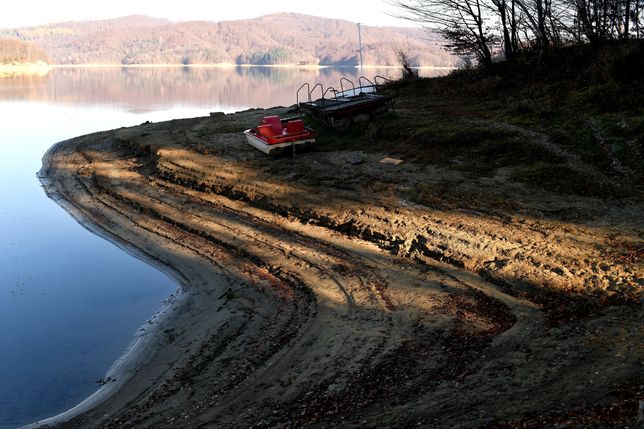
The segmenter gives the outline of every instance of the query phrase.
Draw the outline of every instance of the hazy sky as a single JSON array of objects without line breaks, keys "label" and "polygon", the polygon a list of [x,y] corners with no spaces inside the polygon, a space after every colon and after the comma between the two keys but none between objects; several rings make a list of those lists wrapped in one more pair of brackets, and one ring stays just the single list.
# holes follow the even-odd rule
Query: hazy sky
[{"label": "hazy sky", "polygon": [[387,13],[395,13],[396,9],[391,7],[383,0],[234,0],[215,1],[181,0],[177,1],[157,0],[105,0],[99,1],[77,0],[24,0],[16,2],[11,2],[11,6],[3,7],[0,13],[0,27],[10,27],[27,26],[72,20],[104,19],[136,14],[140,14],[177,21],[198,20],[216,21],[249,18],[276,12],[295,12],[334,18],[340,18],[369,25],[386,25],[413,26],[410,22],[393,18]]}]

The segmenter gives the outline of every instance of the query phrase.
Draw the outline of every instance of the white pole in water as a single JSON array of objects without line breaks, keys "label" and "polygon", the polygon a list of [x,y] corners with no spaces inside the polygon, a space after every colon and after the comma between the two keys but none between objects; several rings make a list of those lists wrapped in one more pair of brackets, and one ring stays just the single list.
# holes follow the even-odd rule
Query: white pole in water
[{"label": "white pole in water", "polygon": [[359,43],[360,63],[360,70],[362,74],[363,66],[363,51],[361,37],[361,24],[359,23],[357,25],[358,27],[359,39]]}]

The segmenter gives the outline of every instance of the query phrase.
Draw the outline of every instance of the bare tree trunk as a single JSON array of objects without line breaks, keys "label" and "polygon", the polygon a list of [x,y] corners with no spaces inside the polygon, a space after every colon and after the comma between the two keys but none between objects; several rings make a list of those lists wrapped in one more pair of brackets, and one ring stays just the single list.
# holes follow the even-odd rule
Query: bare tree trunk
[{"label": "bare tree trunk", "polygon": [[488,46],[487,41],[483,27],[483,16],[481,10],[480,1],[476,0],[477,14],[477,25],[479,33],[479,37],[482,42],[482,46],[484,61],[487,65],[492,63],[492,58],[491,53]]},{"label": "bare tree trunk", "polygon": [[[545,16],[543,12],[543,7],[542,0],[532,0],[528,2],[520,0],[516,2],[523,12],[528,24],[529,28],[537,39],[538,46],[542,49],[547,48],[548,44],[548,39],[545,27]],[[536,12],[536,18],[534,11],[529,8],[527,3],[531,3],[535,6]],[[524,27],[523,32],[527,34],[527,29]],[[530,38],[525,39],[530,41]]]},{"label": "bare tree trunk", "polygon": [[630,20],[630,15],[631,1],[629,0],[625,0],[625,6],[624,27],[624,33],[623,37],[627,39],[629,38],[630,26],[629,28]]},{"label": "bare tree trunk", "polygon": [[544,8],[544,3],[540,0],[536,0],[537,17],[538,31],[538,37],[540,45],[544,49],[548,47],[549,43],[546,31],[546,16]]},{"label": "bare tree trunk", "polygon": [[607,0],[603,0],[602,4],[603,8],[603,12],[601,30],[600,36],[601,40],[606,40],[607,31],[608,23],[608,2]]},{"label": "bare tree trunk", "polygon": [[505,6],[505,0],[503,3],[503,9],[501,13],[502,26],[503,30],[503,38],[504,42],[505,54],[506,59],[510,60],[514,58],[514,47],[511,39],[506,20],[507,20]]},{"label": "bare tree trunk", "polygon": [[633,17],[635,25],[636,38],[637,37],[638,38],[642,37],[640,33],[640,25],[639,21],[640,11],[640,0],[636,0],[635,14]]},{"label": "bare tree trunk", "polygon": [[515,4],[515,0],[511,0],[511,42],[513,49],[514,53],[518,53],[518,49],[517,32],[518,31],[517,27],[516,16]]},{"label": "bare tree trunk", "polygon": [[592,1],[591,6],[592,4],[592,19],[589,18],[587,31],[589,35],[589,39],[591,43],[595,43],[598,41],[600,32],[599,23],[600,25],[599,14],[599,5],[598,1]]},{"label": "bare tree trunk", "polygon": [[564,29],[561,22],[557,19],[553,13],[552,0],[548,0],[547,17],[549,23],[550,31],[549,29],[550,35],[551,43],[555,46],[562,46],[562,41],[561,34]]},{"label": "bare tree trunk", "polygon": [[608,38],[615,35],[619,38],[621,38],[623,34],[622,13],[622,4],[623,0],[612,0],[612,11],[609,16],[610,20],[610,30],[608,34]]},{"label": "bare tree trunk", "polygon": [[[510,31],[508,28],[508,13],[506,0],[491,0],[495,6],[501,20],[504,51],[506,60],[511,60],[514,56],[514,46],[513,41],[510,35]],[[513,23],[509,23],[511,27]]]}]

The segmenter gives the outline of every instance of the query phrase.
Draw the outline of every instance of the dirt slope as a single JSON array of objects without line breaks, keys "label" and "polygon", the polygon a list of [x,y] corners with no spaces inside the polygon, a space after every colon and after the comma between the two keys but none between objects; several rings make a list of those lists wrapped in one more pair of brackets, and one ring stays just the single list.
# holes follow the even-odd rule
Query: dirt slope
[{"label": "dirt slope", "polygon": [[[453,193],[422,206],[407,198],[418,183],[440,178],[453,179],[454,171],[405,162],[397,165],[379,162],[384,155],[352,151],[310,152],[272,160],[249,148],[239,130],[276,109],[144,125],[85,136],[64,143],[48,154],[43,172],[48,177],[50,194],[64,202],[75,216],[113,240],[170,269],[181,281],[181,293],[150,328],[144,353],[118,377],[118,387],[108,399],[58,427],[339,427],[554,427],[635,427],[642,397],[642,324],[641,203],[610,205],[596,198],[564,197],[527,190],[496,175],[488,192],[467,181],[457,199]],[[573,207],[583,220],[565,220],[564,214]]]}]

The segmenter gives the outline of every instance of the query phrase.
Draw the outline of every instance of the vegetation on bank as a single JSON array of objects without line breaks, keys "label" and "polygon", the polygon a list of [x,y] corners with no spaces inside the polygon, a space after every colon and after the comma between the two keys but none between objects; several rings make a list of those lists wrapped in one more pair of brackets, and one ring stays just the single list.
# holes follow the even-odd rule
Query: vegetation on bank
[{"label": "vegetation on bank", "polygon": [[525,52],[588,43],[597,44],[612,40],[638,39],[644,38],[644,0],[430,0],[388,0],[400,9],[403,17],[420,22],[442,35],[446,41],[445,47],[454,53],[476,59],[483,64],[491,64],[496,56],[511,60]]},{"label": "vegetation on bank", "polygon": [[11,65],[34,64],[40,62],[49,63],[49,58],[43,50],[32,44],[13,39],[5,38],[0,38],[0,65]]},{"label": "vegetation on bank", "polygon": [[[386,152],[409,161],[455,170],[462,174],[483,178],[501,175],[525,186],[563,194],[609,198],[635,197],[641,195],[644,176],[644,40],[625,40],[596,45],[584,45],[523,54],[512,60],[471,69],[461,69],[443,78],[401,80],[390,84],[387,89],[397,100],[394,112],[375,121],[358,124],[343,132],[324,130],[320,138],[324,150],[355,149]],[[418,202],[441,194],[445,187],[434,184],[413,193]]]}]

